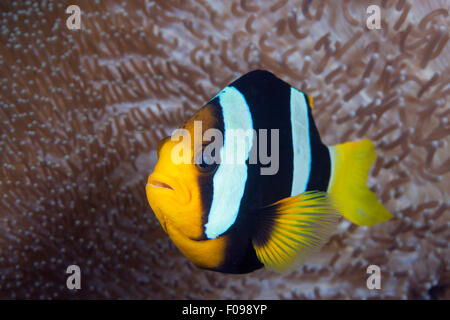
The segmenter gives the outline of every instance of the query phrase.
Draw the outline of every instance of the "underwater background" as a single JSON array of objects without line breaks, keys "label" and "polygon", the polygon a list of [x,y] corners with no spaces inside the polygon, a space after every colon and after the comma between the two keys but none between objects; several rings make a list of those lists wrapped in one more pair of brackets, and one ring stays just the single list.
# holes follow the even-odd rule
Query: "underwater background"
[{"label": "underwater background", "polygon": [[[450,299],[449,239],[450,111],[447,101],[450,92],[449,1],[394,0],[352,1],[289,0],[105,1],[0,1],[0,94],[0,299],[255,299]],[[374,227],[362,227],[343,221],[327,245],[303,266],[290,273],[281,275],[262,269],[246,275],[229,275],[198,269],[179,252],[160,226],[147,201],[145,191],[147,178],[156,162],[156,148],[160,139],[170,134],[230,81],[253,69],[266,69],[314,98],[313,115],[324,143],[329,145],[365,138],[374,140],[378,156],[369,178],[370,187],[395,218]],[[67,267],[73,264],[81,266],[81,290],[66,289]],[[66,9],[71,3],[81,7],[81,30],[68,30]],[[367,7],[373,4],[381,7],[381,29],[370,30],[366,27]],[[381,267],[381,290],[369,290],[366,285],[368,266],[373,264]]]}]

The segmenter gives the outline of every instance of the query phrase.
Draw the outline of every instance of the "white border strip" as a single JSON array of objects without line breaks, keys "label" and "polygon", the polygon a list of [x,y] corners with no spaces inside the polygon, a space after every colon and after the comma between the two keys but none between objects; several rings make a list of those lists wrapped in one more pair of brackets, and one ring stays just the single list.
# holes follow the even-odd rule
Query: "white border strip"
[{"label": "white border strip", "polygon": [[[205,226],[205,234],[209,239],[213,239],[224,233],[236,220],[240,207],[241,200],[244,194],[248,171],[247,165],[245,162],[248,158],[253,142],[251,138],[249,143],[245,136],[242,137],[230,134],[234,130],[253,130],[253,123],[250,110],[244,96],[234,87],[226,87],[218,95],[222,109],[224,125],[224,144],[220,151],[221,159],[221,163],[214,176],[213,181],[213,199],[210,210],[207,223]],[[244,150],[243,162],[229,163],[223,160],[230,157],[236,156],[238,150]]]},{"label": "white border strip", "polygon": [[292,182],[291,197],[302,193],[306,191],[311,169],[311,151],[308,114],[308,106],[306,102],[306,96],[301,92],[296,89],[291,87],[290,108],[292,133],[293,153],[293,180]]}]

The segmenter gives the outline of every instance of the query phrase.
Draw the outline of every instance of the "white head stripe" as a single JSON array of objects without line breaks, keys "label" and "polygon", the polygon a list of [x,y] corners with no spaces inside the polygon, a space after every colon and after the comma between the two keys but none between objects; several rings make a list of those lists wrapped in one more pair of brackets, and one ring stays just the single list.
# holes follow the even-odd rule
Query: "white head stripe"
[{"label": "white head stripe", "polygon": [[291,87],[290,109],[292,133],[293,153],[293,179],[291,193],[291,197],[302,193],[306,191],[311,169],[311,152],[309,126],[308,111],[308,106],[306,102],[306,96],[301,92]]},{"label": "white head stripe", "polygon": [[[221,163],[214,176],[213,181],[213,198],[208,218],[208,222],[205,226],[205,234],[210,239],[216,238],[227,230],[236,220],[240,207],[241,200],[244,194],[245,186],[247,178],[247,164],[244,162],[249,158],[249,153],[252,147],[252,142],[253,134],[249,140],[245,135],[235,134],[236,130],[246,131],[253,130],[253,124],[250,110],[243,95],[235,87],[226,87],[218,95],[222,110],[224,126],[224,144],[220,151],[221,159]],[[241,161],[226,161],[232,158]]]}]

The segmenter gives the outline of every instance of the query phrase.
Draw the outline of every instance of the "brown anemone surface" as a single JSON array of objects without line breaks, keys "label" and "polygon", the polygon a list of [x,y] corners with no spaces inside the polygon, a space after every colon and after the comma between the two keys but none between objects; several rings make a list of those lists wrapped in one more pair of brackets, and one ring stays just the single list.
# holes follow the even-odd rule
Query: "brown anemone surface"
[{"label": "brown anemone surface", "polygon": [[[449,92],[449,22],[448,1],[394,0],[352,1],[288,0],[108,1],[76,1],[82,11],[80,31],[66,28],[66,8],[75,1],[1,1],[0,94],[0,298],[140,298],[261,299],[346,298],[401,298],[405,299],[450,298],[449,242],[449,108],[446,102]],[[156,161],[155,149],[160,138],[169,134],[230,81],[256,68],[266,69],[314,97],[314,116],[324,142],[329,145],[364,138],[373,139],[378,155],[368,183],[396,219],[370,228],[357,226],[343,221],[327,245],[305,265],[290,273],[281,275],[262,269],[247,275],[227,275],[198,269],[180,254],[159,225],[147,202],[145,191],[146,180]],[[82,273],[82,290],[68,291],[66,268],[72,264],[80,265]],[[381,29],[369,30],[366,26],[367,8],[371,3],[381,7]],[[381,266],[381,290],[368,290],[366,268],[372,264]]]}]

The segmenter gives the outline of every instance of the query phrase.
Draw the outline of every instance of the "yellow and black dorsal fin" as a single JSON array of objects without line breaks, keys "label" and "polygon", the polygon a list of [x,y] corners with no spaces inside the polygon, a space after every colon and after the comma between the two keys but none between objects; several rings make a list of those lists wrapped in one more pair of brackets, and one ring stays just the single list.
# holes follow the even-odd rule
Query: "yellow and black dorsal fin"
[{"label": "yellow and black dorsal fin", "polygon": [[283,199],[258,211],[258,223],[252,238],[253,246],[259,259],[267,268],[280,273],[289,271],[301,265],[311,254],[320,250],[323,245],[327,243],[330,236],[335,229],[341,216],[334,206],[328,193],[317,191],[308,191],[296,196]]}]

